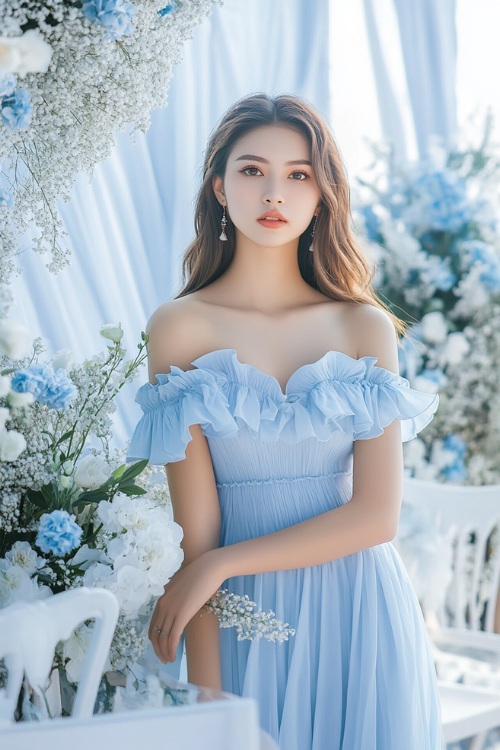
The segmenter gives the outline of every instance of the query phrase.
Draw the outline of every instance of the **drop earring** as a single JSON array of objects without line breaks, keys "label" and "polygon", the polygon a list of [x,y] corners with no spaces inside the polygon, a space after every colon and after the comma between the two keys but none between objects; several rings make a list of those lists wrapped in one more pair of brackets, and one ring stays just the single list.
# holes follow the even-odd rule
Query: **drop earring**
[{"label": "drop earring", "polygon": [[226,213],[225,210],[225,206],[223,206],[223,214],[221,220],[221,234],[219,235],[219,239],[224,242],[228,240],[225,230],[227,223]]},{"label": "drop earring", "polygon": [[316,226],[318,216],[316,214],[314,223],[311,234],[311,243],[309,247],[309,251],[312,252],[314,251],[314,237]]}]

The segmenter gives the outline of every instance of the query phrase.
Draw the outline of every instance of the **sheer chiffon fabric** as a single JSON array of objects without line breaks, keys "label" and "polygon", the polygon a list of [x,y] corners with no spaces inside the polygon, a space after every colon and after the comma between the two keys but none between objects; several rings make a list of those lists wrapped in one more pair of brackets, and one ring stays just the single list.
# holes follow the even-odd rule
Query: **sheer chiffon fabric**
[{"label": "sheer chiffon fabric", "polygon": [[[281,750],[441,750],[442,740],[436,679],[420,607],[403,565],[392,544],[387,543],[314,567],[231,578],[223,585],[236,593],[245,594],[297,631],[286,643],[238,641],[234,629],[220,630],[223,689],[257,699],[262,727],[278,740]],[[221,546],[274,532],[350,502],[352,491],[353,441],[379,436],[394,419],[400,420],[403,441],[411,439],[434,417],[439,397],[411,389],[407,380],[377,365],[374,357],[353,358],[332,350],[315,362],[302,366],[290,377],[284,393],[277,379],[238,359],[235,349],[223,349],[207,353],[192,362],[194,369],[184,370],[173,366],[170,373],[157,375],[157,385],[145,384],[138,390],[137,399],[144,413],[133,435],[127,460],[146,458],[157,465],[182,460],[191,437],[188,426],[200,423],[210,446],[221,511]]]}]

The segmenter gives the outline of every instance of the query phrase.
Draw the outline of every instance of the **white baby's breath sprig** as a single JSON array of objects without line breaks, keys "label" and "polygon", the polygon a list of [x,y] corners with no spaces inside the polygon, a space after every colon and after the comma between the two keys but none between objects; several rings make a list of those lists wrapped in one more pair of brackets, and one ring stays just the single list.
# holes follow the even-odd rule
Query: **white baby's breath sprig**
[{"label": "white baby's breath sprig", "polygon": [[295,635],[295,630],[286,623],[277,619],[274,612],[270,609],[267,613],[260,609],[254,611],[257,604],[249,599],[247,595],[240,596],[226,589],[222,589],[217,591],[205,605],[204,610],[217,616],[220,628],[236,627],[238,640],[255,640],[263,637],[267,640],[282,642],[288,640],[290,636]]}]

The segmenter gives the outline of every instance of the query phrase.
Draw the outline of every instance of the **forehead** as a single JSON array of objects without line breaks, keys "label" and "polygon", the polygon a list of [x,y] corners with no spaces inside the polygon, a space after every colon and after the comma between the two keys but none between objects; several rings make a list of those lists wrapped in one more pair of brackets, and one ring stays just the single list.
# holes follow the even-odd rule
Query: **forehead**
[{"label": "forehead", "polygon": [[302,159],[307,160],[311,159],[310,147],[306,137],[298,131],[281,125],[259,127],[247,133],[236,141],[229,155],[229,161],[234,160],[243,155],[247,154],[262,157],[270,161],[285,161]]}]

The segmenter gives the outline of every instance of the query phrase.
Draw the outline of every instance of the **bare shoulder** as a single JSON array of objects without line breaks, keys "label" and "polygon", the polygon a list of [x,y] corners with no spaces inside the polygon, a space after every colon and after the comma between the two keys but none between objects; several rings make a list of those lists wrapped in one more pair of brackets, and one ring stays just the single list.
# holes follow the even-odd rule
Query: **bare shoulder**
[{"label": "bare shoulder", "polygon": [[348,315],[350,335],[356,343],[357,357],[369,356],[378,357],[377,365],[398,373],[397,336],[393,322],[387,312],[380,308],[368,303],[355,303],[350,306]]},{"label": "bare shoulder", "polygon": [[160,305],[151,316],[145,328],[149,338],[148,343],[148,357],[150,377],[161,372],[168,372],[172,365],[188,370],[192,361],[197,355],[207,334],[207,323],[202,303],[189,295],[181,298],[170,300]]}]

